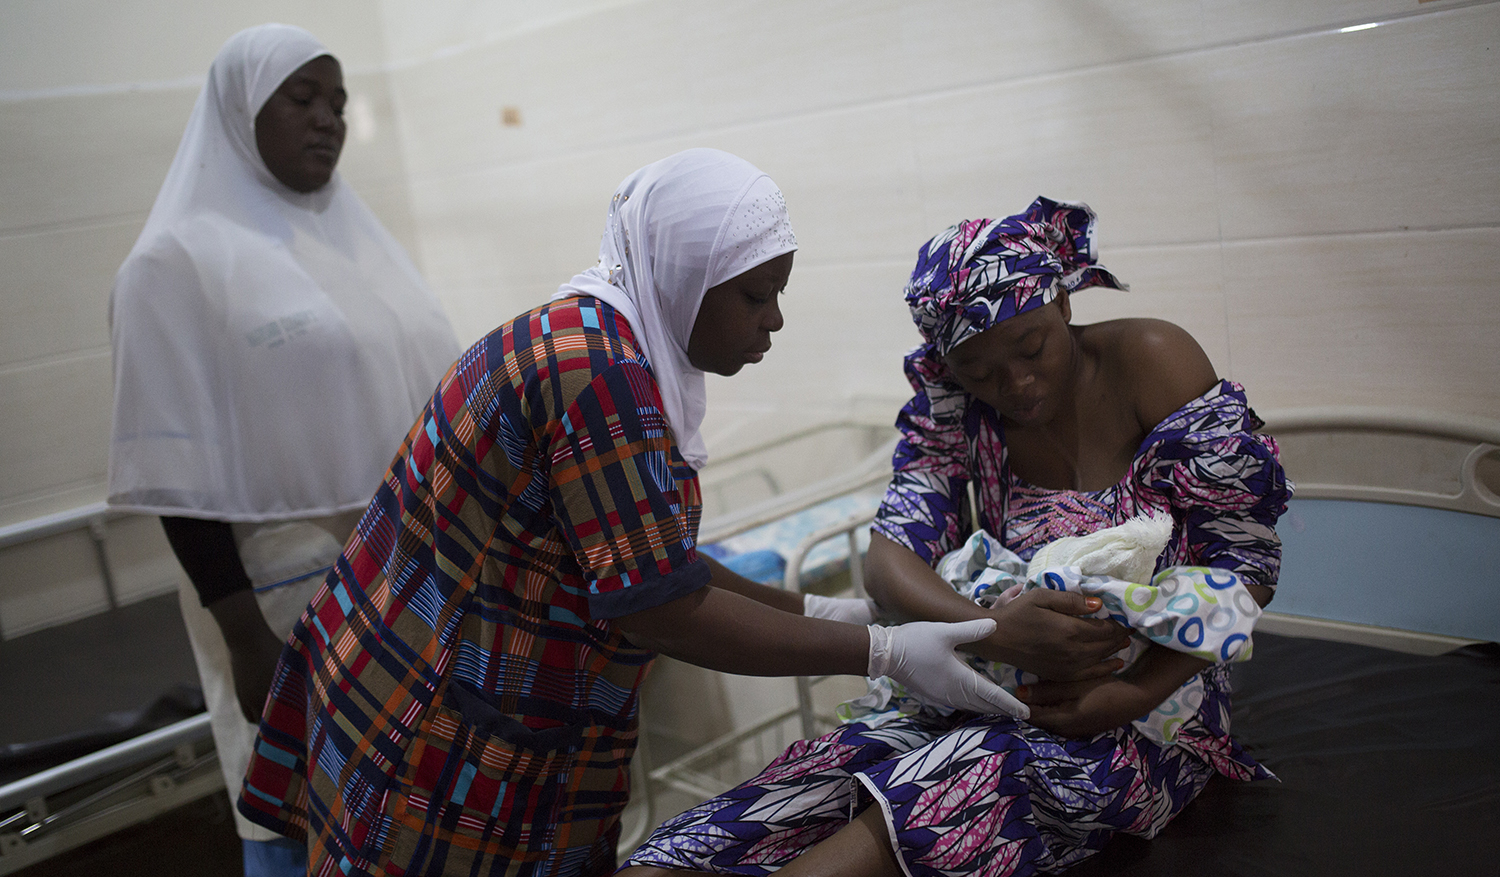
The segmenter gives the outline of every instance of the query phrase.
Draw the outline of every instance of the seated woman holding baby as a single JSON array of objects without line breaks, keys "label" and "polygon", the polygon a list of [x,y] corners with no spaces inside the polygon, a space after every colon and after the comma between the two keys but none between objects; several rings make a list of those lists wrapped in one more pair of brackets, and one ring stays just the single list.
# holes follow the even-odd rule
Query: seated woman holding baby
[{"label": "seated woman holding baby", "polygon": [[[1181,570],[1212,603],[1210,588],[1241,587],[1262,607],[1273,595],[1281,554],[1274,528],[1290,494],[1274,440],[1253,432],[1261,426],[1239,385],[1218,378],[1206,354],[1186,331],[1168,322],[1140,318],[1072,326],[1070,295],[1092,286],[1127,288],[1095,262],[1093,212],[1084,205],[1038,199],[1020,216],[955,224],[922,247],[905,296],[924,342],[904,360],[916,396],[901,410],[893,479],[874,525],[867,567],[869,592],[888,616],[939,621],[993,618],[999,626],[988,638],[964,647],[984,662],[1001,662],[1043,680],[1015,687],[1016,715],[986,715],[926,707],[848,724],[817,739],[797,743],[752,780],[665,823],[627,862],[636,877],[678,871],[753,874],[1020,875],[1061,870],[1097,852],[1116,831],[1151,838],[1200,792],[1214,773],[1243,781],[1270,776],[1229,735],[1229,692],[1225,666],[1155,635],[1128,665],[1118,655],[1131,637],[1087,588],[1012,590],[1005,600],[977,602],[933,569],[977,528],[1023,559],[1051,543],[1154,515],[1165,526],[1154,582]],[[1196,710],[1166,735],[1148,733],[1145,718],[1190,683],[1197,687]]]}]

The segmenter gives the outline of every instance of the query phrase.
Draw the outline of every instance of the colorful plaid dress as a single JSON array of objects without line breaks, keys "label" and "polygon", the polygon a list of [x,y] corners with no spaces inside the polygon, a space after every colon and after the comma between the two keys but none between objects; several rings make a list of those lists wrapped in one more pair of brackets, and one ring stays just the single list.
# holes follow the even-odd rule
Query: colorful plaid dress
[{"label": "colorful plaid dress", "polygon": [[336,566],[297,626],[281,659],[238,807],[251,820],[309,844],[311,874],[609,874],[636,741],[638,690],[653,654],[629,644],[609,619],[667,602],[706,584],[711,574],[694,547],[701,505],[697,478],[677,452],[649,366],[636,351],[629,325],[613,308],[593,298],[572,298],[539,307],[492,332],[459,357],[411,431]]},{"label": "colorful plaid dress", "polygon": [[[1170,745],[1157,745],[1130,725],[1084,739],[1065,739],[1010,717],[927,711],[872,728],[856,723],[794,745],[755,778],[664,823],[631,857],[629,863],[731,874],[767,875],[834,833],[866,806],[880,806],[907,875],[1020,875],[1061,870],[1097,852],[1116,831],[1151,838],[1200,792],[1213,773],[1244,780],[1271,776],[1229,737],[1229,695],[1225,671],[1218,665],[1203,672],[1204,702]],[[1164,420],[1144,439],[1125,478],[1107,489],[1087,492],[1036,488],[1015,477],[1007,467],[1002,428],[991,407],[975,402],[952,417],[935,416],[922,393],[902,411],[894,476],[873,529],[934,564],[973,529],[966,502],[968,480],[974,479],[981,526],[1026,559],[1047,542],[1115,525],[1139,513],[1170,511],[1177,525],[1160,566],[1187,565],[1225,568],[1256,584],[1275,586],[1281,550],[1273,528],[1290,494],[1273,439],[1252,433],[1259,426],[1238,385],[1225,381]]]}]

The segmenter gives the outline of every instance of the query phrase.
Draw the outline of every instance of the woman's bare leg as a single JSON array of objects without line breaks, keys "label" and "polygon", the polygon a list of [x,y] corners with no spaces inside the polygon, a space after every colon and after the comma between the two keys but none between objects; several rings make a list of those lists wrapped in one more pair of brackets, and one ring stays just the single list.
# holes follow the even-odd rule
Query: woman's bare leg
[{"label": "woman's bare leg", "polygon": [[786,877],[902,877],[903,873],[894,853],[883,814],[878,804],[871,804],[857,817],[834,835],[819,843],[777,873]]},{"label": "woman's bare leg", "polygon": [[[902,877],[903,873],[895,857],[880,806],[872,804],[850,823],[830,837],[814,846],[776,873],[788,877]],[[664,877],[668,875],[690,875],[704,872],[672,870],[648,866],[634,866],[619,872],[615,877]]]}]

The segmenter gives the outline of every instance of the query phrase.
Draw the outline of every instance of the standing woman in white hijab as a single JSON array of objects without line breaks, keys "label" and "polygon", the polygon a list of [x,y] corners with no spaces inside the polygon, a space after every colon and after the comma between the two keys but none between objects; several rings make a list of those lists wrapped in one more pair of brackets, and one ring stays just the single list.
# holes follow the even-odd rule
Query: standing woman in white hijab
[{"label": "standing woman in white hijab", "polygon": [[238,807],[255,822],[308,842],[310,874],[599,875],[612,873],[636,739],[639,686],[656,652],[726,672],[758,675],[887,674],[943,703],[986,712],[1020,705],[954,657],[953,647],[986,636],[993,621],[872,628],[867,600],[813,600],[745,580],[697,552],[705,371],[729,376],[762,359],[783,322],[777,299],[788,279],[796,246],[780,191],[763,172],[727,153],[696,148],[656,162],[627,177],[611,202],[598,265],[575,277],[548,302],[497,328],[460,357],[411,431],[337,564],[284,650]]},{"label": "standing woman in white hijab", "polygon": [[[315,38],[297,27],[271,24],[236,33],[219,52],[144,229],[117,276],[110,300],[115,389],[108,500],[113,508],[161,516],[169,539],[193,586],[180,595],[228,788],[237,796],[281,645],[334,560],[411,421],[457,352],[457,341],[438,303],[398,244],[335,171],[345,136],[341,66]],[[304,850],[236,815],[250,875],[304,870]]]}]

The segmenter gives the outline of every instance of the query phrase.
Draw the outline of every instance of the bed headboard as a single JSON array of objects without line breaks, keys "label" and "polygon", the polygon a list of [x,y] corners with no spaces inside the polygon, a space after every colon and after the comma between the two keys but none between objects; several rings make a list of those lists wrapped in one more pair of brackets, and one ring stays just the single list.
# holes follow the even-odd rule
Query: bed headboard
[{"label": "bed headboard", "polygon": [[1277,528],[1283,542],[1283,568],[1278,593],[1261,627],[1267,631],[1359,642],[1410,651],[1439,653],[1469,642],[1500,640],[1500,481],[1500,420],[1374,408],[1263,411],[1267,432],[1277,438],[1288,475],[1296,483],[1296,496]]},{"label": "bed headboard", "polygon": [[1281,445],[1283,462],[1296,484],[1299,498],[1363,500],[1414,505],[1500,517],[1500,420],[1391,409],[1352,408],[1290,409],[1265,412],[1266,429]]}]

